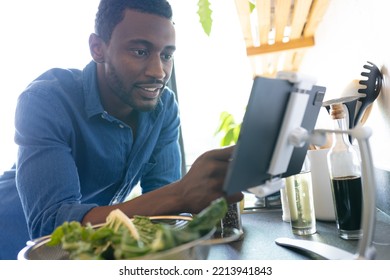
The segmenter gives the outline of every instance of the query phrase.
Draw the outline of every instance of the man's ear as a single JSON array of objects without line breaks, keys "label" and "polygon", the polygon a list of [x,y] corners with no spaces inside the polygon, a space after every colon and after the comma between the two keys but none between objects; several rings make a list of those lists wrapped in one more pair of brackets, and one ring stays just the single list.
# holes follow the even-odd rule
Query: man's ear
[{"label": "man's ear", "polygon": [[89,46],[91,55],[93,59],[96,63],[103,63],[104,61],[104,48],[105,44],[104,42],[97,34],[93,33],[92,33],[89,38]]}]

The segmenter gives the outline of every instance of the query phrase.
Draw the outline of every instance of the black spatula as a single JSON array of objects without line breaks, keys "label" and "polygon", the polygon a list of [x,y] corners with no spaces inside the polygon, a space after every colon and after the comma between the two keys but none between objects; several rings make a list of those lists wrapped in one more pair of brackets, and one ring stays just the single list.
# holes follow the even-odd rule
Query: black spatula
[{"label": "black spatula", "polygon": [[360,122],[364,112],[369,105],[373,103],[378,96],[380,92],[382,87],[383,77],[381,72],[377,66],[373,63],[368,61],[363,67],[369,71],[367,72],[361,72],[361,76],[367,77],[367,80],[359,80],[359,84],[367,86],[358,90],[359,93],[364,93],[366,97],[360,97],[357,102],[356,112],[354,122],[354,127]]}]

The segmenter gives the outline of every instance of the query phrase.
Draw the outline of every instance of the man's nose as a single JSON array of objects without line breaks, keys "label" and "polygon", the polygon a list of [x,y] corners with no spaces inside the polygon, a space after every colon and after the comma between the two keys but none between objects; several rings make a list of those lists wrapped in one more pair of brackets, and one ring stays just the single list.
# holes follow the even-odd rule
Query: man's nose
[{"label": "man's nose", "polygon": [[165,78],[166,74],[164,70],[164,64],[159,55],[155,55],[150,57],[146,70],[146,75],[154,78],[158,80],[162,80]]}]

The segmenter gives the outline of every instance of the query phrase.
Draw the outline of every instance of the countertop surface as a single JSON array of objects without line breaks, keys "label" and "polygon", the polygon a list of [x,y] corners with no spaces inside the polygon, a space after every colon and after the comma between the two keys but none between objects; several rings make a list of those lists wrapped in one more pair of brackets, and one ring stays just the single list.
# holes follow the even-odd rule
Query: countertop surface
[{"label": "countertop surface", "polygon": [[[359,241],[344,240],[338,237],[337,230],[335,222],[331,222],[317,221],[317,232],[312,235],[303,237],[294,235],[292,232],[290,223],[282,221],[282,209],[264,209],[266,210],[250,211],[245,210],[241,217],[244,234],[240,240],[224,244],[211,245],[208,259],[214,260],[233,259],[241,260],[245,259],[250,260],[289,260],[312,259],[324,259],[317,255],[304,253],[304,252],[278,245],[274,242],[277,238],[284,237],[296,239],[302,239],[325,243],[347,251],[353,254],[357,252]],[[390,260],[390,217],[383,212],[377,211],[376,216],[376,221],[373,245],[376,250],[375,259]]]}]

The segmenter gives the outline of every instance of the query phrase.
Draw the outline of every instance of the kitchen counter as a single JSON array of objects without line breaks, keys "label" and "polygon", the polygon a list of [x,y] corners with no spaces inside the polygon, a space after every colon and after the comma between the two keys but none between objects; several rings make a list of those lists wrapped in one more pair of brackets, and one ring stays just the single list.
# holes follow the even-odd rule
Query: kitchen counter
[{"label": "kitchen counter", "polygon": [[[245,210],[241,216],[244,233],[243,239],[225,244],[220,244],[211,246],[208,259],[215,260],[231,259],[250,260],[286,260],[321,259],[318,255],[310,255],[275,244],[275,239],[282,237],[311,240],[329,244],[352,253],[355,253],[358,247],[358,241],[342,240],[337,234],[336,224],[333,222],[325,222],[317,221],[317,233],[307,237],[295,236],[292,232],[290,224],[282,221],[282,209],[256,210],[249,211]],[[373,240],[373,244],[376,249],[376,259],[390,260],[390,217],[383,212],[377,211],[376,218],[375,232]]]}]

